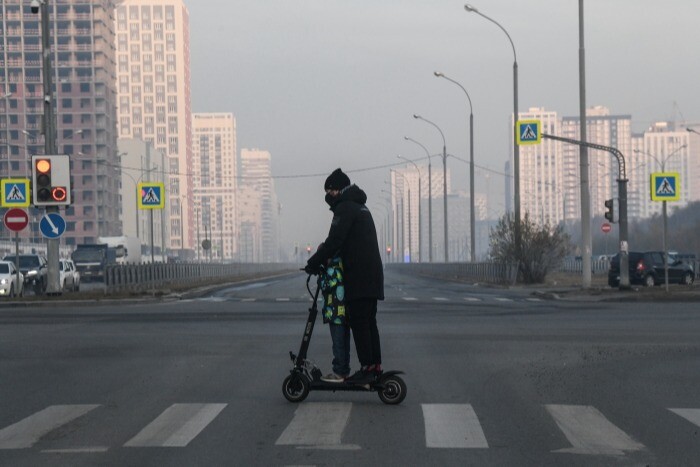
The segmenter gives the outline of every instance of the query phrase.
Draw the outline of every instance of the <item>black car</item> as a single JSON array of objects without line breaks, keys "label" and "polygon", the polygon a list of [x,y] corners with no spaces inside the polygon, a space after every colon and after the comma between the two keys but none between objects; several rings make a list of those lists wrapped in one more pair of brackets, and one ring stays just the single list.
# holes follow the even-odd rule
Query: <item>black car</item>
[{"label": "black car", "polygon": [[[664,253],[660,251],[651,251],[649,252],[629,252],[629,272],[630,284],[642,285],[650,287],[665,283]],[[669,283],[675,283],[687,285],[691,285],[694,281],[695,274],[693,268],[683,261],[669,258],[668,269]],[[618,287],[620,280],[620,263],[619,254],[617,254],[610,260],[610,267],[608,275],[608,284],[612,287]]]},{"label": "black car", "polygon": [[[48,272],[47,261],[43,256],[35,254],[21,254],[19,257],[19,265],[16,265],[24,276],[24,288],[31,287],[37,295],[43,294],[46,290],[48,282]],[[17,256],[12,254],[4,256],[3,260],[16,263]]]}]

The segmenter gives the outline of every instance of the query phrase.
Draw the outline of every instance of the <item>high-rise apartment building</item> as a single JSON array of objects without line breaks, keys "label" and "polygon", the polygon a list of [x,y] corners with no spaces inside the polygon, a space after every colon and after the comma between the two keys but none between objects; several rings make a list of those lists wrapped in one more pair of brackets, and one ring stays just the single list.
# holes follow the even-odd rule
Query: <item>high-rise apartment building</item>
[{"label": "high-rise apartment building", "polygon": [[242,149],[240,156],[240,175],[238,209],[240,226],[239,231],[239,259],[244,262],[274,262],[279,260],[280,221],[279,221],[280,209],[271,172],[271,156],[269,152],[257,149]]},{"label": "high-rise apartment building", "polygon": [[[631,115],[611,115],[609,109],[601,106],[586,109],[587,141],[591,143],[617,148],[626,157],[626,174],[628,179],[634,175],[635,167],[630,164],[630,156],[633,152],[632,142]],[[605,200],[618,197],[618,186],[619,171],[617,158],[609,152],[588,148],[589,169],[590,212],[592,216],[602,216],[606,210],[604,204]],[[566,168],[564,182],[567,187],[577,187],[569,192],[574,201],[573,205],[567,202],[566,220],[580,219],[580,150],[578,145],[562,144],[561,148],[563,163]],[[563,117],[561,123],[561,136],[573,139],[580,140],[580,117]]]},{"label": "high-rise apartment building", "polygon": [[[61,240],[68,245],[96,242],[99,236],[122,235],[119,214],[119,185],[116,135],[114,35],[114,0],[56,0],[48,3],[53,91],[56,115],[54,119],[57,132],[57,152],[70,155],[73,184],[73,205],[65,210],[67,230]],[[2,0],[0,9],[0,176],[29,178],[31,154],[44,154],[44,140],[42,134],[43,96],[42,46],[40,15],[31,13],[30,2],[22,0]],[[31,229],[21,234],[39,240],[38,222],[30,222]],[[30,219],[42,214],[43,210],[30,209]]]},{"label": "high-rise apartment building", "polygon": [[[232,113],[194,113],[193,118],[193,169],[195,213],[199,213],[199,218],[195,221],[207,227],[211,236],[213,259],[232,260],[238,251],[238,227],[236,202],[237,180],[237,160],[235,119]],[[188,204],[188,199],[183,196],[179,201]]]},{"label": "high-rise apartment building", "polygon": [[123,138],[135,138],[151,143],[168,156],[168,166],[169,180],[166,184],[167,205],[169,224],[166,228],[169,247],[174,250],[193,249],[195,228],[193,203],[180,204],[182,197],[193,199],[192,164],[190,68],[189,33],[189,13],[182,0],[123,0],[118,2],[116,17],[118,116],[119,136]]}]

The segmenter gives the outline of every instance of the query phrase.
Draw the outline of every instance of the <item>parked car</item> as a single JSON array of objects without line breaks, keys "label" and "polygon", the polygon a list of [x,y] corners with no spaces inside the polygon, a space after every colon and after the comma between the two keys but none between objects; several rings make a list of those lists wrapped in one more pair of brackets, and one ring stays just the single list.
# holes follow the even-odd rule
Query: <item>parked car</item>
[{"label": "parked car", "polygon": [[23,296],[24,292],[24,277],[20,271],[19,280],[17,282],[17,269],[12,261],[0,261],[0,296],[6,296],[10,297]]},{"label": "parked car", "polygon": [[[46,258],[37,254],[21,254],[19,257],[19,265],[14,265],[19,268],[24,277],[24,288],[31,287],[37,295],[43,294],[46,290],[48,282],[48,270]],[[3,261],[10,261],[14,263],[16,259],[16,255],[9,255],[4,256]]]},{"label": "parked car", "polygon": [[[649,287],[665,283],[664,253],[660,251],[651,251],[649,252],[629,252],[629,270],[630,284],[643,285]],[[676,283],[680,284],[691,285],[694,281],[695,274],[692,267],[680,260],[674,259],[669,256],[668,267],[669,283]],[[608,284],[612,287],[618,287],[620,280],[620,264],[619,253],[610,260],[610,268],[608,274]]]},{"label": "parked car", "polygon": [[78,291],[80,286],[80,274],[77,270],[74,263],[71,259],[59,259],[59,277],[60,287],[62,291]]}]

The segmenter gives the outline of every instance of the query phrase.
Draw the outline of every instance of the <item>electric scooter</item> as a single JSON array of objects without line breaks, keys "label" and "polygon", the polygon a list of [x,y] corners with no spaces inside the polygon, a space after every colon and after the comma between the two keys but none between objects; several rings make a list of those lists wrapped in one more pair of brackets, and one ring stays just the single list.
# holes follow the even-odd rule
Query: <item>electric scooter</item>
[{"label": "electric scooter", "polygon": [[344,382],[336,383],[321,381],[322,372],[314,363],[306,358],[318,311],[318,298],[320,290],[320,275],[317,281],[315,293],[311,291],[310,285],[311,275],[309,275],[306,282],[306,287],[313,301],[310,309],[298,356],[291,351],[289,353],[293,366],[289,376],[284,379],[282,390],[285,398],[291,402],[300,402],[305,400],[311,390],[332,391],[354,391],[377,392],[380,400],[386,404],[393,405],[399,404],[406,398],[407,388],[405,383],[399,375],[403,371],[385,371],[372,383],[356,384]]}]

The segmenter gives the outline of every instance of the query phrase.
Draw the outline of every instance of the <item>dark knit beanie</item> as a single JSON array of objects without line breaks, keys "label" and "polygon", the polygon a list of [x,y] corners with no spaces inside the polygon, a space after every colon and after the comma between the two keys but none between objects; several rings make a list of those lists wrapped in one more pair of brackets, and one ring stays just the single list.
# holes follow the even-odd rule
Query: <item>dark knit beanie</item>
[{"label": "dark knit beanie", "polygon": [[341,190],[351,184],[349,177],[338,168],[329,175],[326,180],[324,184],[324,190]]}]

